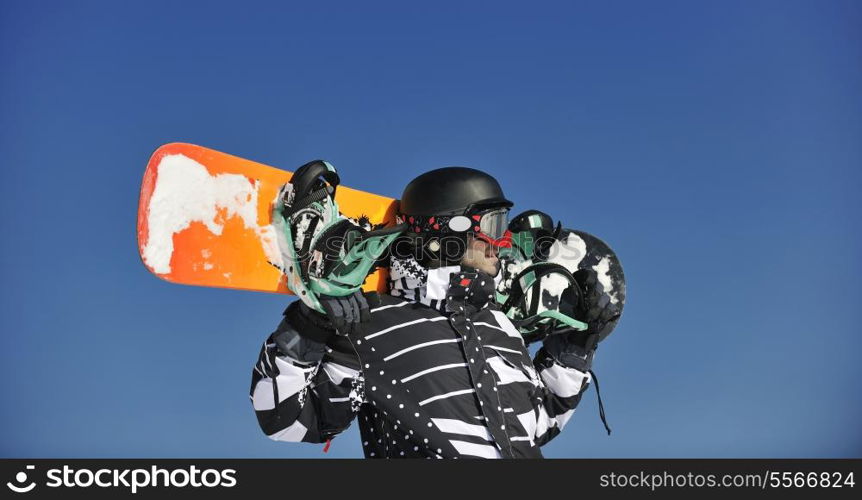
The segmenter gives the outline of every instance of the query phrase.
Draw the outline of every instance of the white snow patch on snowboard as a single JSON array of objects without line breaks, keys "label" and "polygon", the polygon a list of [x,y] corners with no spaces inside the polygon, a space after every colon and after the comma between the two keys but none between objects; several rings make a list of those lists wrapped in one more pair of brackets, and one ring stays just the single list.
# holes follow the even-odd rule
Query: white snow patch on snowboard
[{"label": "white snow patch on snowboard", "polygon": [[[170,262],[173,252],[173,235],[189,227],[192,222],[202,222],[215,236],[223,232],[223,225],[215,220],[219,209],[227,210],[227,218],[239,216],[246,228],[253,229],[261,239],[264,250],[268,257],[275,255],[278,262],[280,258],[271,225],[259,226],[257,219],[258,185],[242,175],[232,174],[211,175],[202,164],[181,154],[165,156],[158,166],[158,173],[155,187],[149,203],[148,212],[149,236],[142,253],[144,261],[155,273],[166,274],[171,271]],[[200,254],[206,259],[211,255],[211,250],[203,249]],[[207,261],[203,268],[210,269],[214,266]]]},{"label": "white snow patch on snowboard", "polygon": [[275,229],[271,224],[259,227],[257,233],[260,239],[263,249],[268,261],[280,269],[284,269],[282,254],[279,248]]},{"label": "white snow patch on snowboard", "polygon": [[565,241],[559,240],[555,242],[550,248],[548,261],[561,265],[573,273],[577,271],[581,262],[587,254],[587,249],[586,242],[574,232],[568,234]]},{"label": "white snow patch on snowboard", "polygon": [[613,290],[613,283],[610,274],[610,259],[607,257],[603,257],[592,269],[597,272],[598,281],[602,284],[604,293],[610,297],[611,303],[615,304],[619,302],[617,295],[617,291]]},{"label": "white snow patch on snowboard", "polygon": [[[532,263],[532,259],[527,259],[523,261],[517,262],[508,261],[505,265],[505,269],[502,269],[495,277],[495,282],[496,290],[502,293],[508,293],[512,288],[514,279],[519,273]],[[505,280],[503,277],[505,273]]]},{"label": "white snow patch on snowboard", "polygon": [[[549,250],[549,257],[547,261],[561,265],[572,273],[577,271],[581,262],[587,253],[586,242],[575,233],[569,233],[566,239],[555,241]],[[543,290],[548,292],[551,296],[560,298],[570,283],[566,278],[558,274],[550,274],[542,278],[540,286]],[[548,309],[544,304],[540,303],[537,308],[537,312],[541,312]],[[528,293],[528,302],[531,297]]]}]

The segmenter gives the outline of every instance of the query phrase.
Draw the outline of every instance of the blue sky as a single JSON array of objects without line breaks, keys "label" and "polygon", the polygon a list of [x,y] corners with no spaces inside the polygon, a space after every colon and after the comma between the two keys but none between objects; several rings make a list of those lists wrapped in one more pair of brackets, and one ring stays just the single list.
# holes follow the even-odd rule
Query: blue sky
[{"label": "blue sky", "polygon": [[6,2],[0,3],[0,273],[0,456],[11,457],[356,457],[361,455],[356,427],[336,439],[326,456],[320,446],[269,442],[259,430],[247,396],[252,366],[261,342],[277,324],[287,296],[170,285],[147,273],[136,252],[135,221],[141,177],[150,153],[164,142],[187,141],[290,170],[319,156],[333,162],[351,187],[398,197],[406,181],[426,170],[457,163],[497,175],[517,210],[535,208],[608,241],[622,259],[628,282],[628,301],[621,325],[598,351],[595,362],[613,435],[603,433],[592,388],[563,434],[543,449],[551,457],[862,457],[862,402],[860,398],[860,189],[862,185],[862,6],[853,1],[607,2],[491,2],[407,7],[401,2],[327,2],[326,7],[279,2]]}]

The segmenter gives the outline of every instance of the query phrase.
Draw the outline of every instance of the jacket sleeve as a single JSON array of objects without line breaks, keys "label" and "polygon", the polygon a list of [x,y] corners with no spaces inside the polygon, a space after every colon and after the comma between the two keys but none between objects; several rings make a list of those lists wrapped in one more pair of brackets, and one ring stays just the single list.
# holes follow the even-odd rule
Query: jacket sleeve
[{"label": "jacket sleeve", "polygon": [[288,314],[298,301],[289,306],[279,326],[265,341],[253,370],[250,395],[260,427],[269,438],[279,441],[322,443],[348,428],[364,398],[361,370],[351,345],[344,337],[334,336],[325,344],[303,335],[302,329],[308,325],[296,325],[295,315]]},{"label": "jacket sleeve", "polygon": [[537,408],[535,442],[539,446],[544,445],[559,434],[574,412],[591,381],[590,371],[581,371],[560,361],[561,356],[555,354],[553,346],[546,345],[539,350],[534,359],[534,366],[538,374],[540,381],[539,387],[541,400]]}]

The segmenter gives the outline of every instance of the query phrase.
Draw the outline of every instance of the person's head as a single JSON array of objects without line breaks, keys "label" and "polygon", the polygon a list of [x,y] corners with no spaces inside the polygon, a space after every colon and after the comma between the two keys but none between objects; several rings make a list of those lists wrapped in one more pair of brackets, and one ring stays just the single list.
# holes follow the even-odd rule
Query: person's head
[{"label": "person's head", "polygon": [[504,195],[499,183],[491,176],[478,170],[464,167],[447,167],[426,172],[410,182],[405,189],[400,201],[399,215],[408,226],[409,245],[419,262],[429,267],[462,264],[477,268],[491,274],[496,274],[498,266],[496,248],[511,246],[511,234],[508,230],[508,211],[512,204]]}]

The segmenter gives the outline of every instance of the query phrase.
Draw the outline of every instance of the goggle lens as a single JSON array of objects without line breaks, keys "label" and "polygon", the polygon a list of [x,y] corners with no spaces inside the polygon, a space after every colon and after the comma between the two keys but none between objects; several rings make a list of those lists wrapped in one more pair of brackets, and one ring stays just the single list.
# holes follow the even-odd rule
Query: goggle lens
[{"label": "goggle lens", "polygon": [[482,214],[479,223],[479,227],[481,232],[490,238],[496,240],[503,237],[508,228],[508,209],[499,209]]}]

